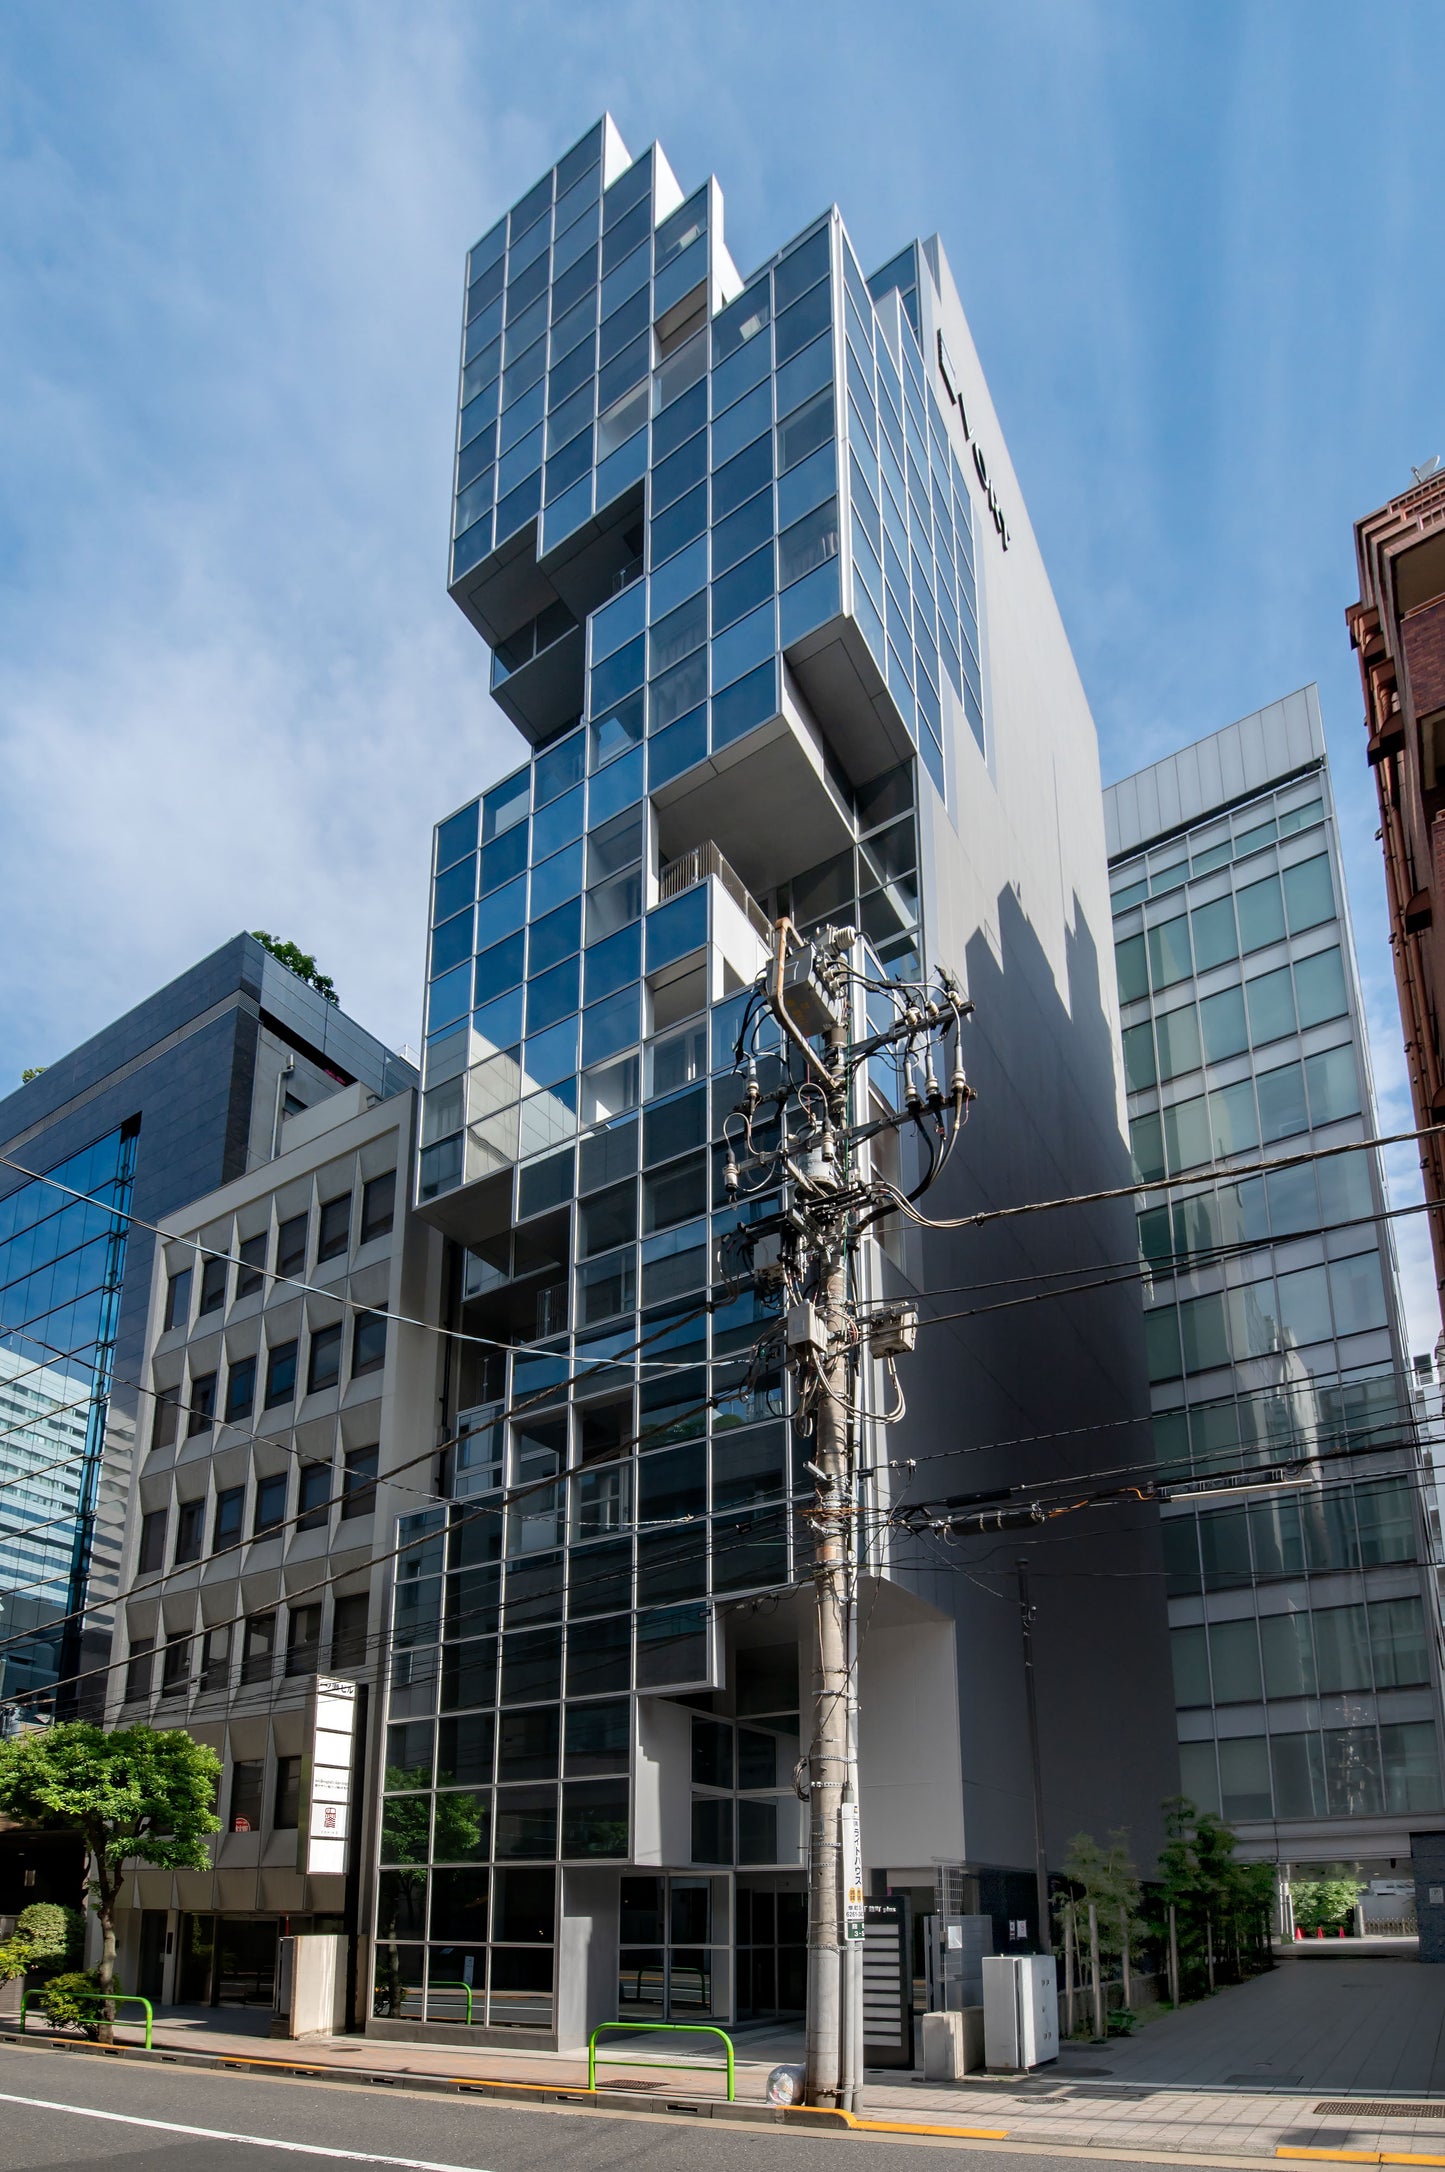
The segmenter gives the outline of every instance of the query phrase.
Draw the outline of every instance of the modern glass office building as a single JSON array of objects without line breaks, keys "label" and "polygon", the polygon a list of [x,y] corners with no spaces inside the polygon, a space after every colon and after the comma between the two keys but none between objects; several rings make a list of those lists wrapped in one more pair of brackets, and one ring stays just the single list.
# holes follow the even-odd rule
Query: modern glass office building
[{"label": "modern glass office building", "polygon": [[0,1600],[4,1642],[0,1655],[0,1694],[49,1689],[61,1676],[67,1629],[84,1596],[127,1239],[137,1129],[125,1125],[45,1173],[51,1181],[25,1184],[0,1201],[0,1472],[6,1484],[5,1535],[0,1538]]},{"label": "modern glass office building", "polygon": [[[728,1264],[738,1225],[777,1206],[776,1189],[728,1203],[721,1130],[738,1097],[734,1044],[774,917],[856,927],[859,961],[879,982],[940,956],[995,988],[976,1059],[1008,1137],[983,1185],[1034,1182],[1032,1161],[1068,1135],[1082,1167],[1125,1167],[1110,1014],[1086,920],[1108,912],[1093,731],[1006,461],[941,248],[916,242],[868,278],[832,209],[745,279],[728,256],[717,182],[684,193],[656,146],[633,161],[605,119],[475,246],[468,261],[450,589],[491,650],[491,690],[533,752],[436,829],[417,1207],[457,1242],[454,1324],[462,1330],[443,1430],[451,1506],[402,1521],[388,1720],[374,2027],[408,2029],[467,2014],[474,2027],[526,2024],[570,2040],[614,2013],[738,2018],[799,2009],[803,1982],[803,1819],[793,1780],[809,1697],[805,1443],[793,1440],[773,1310]],[[921,1887],[940,1857],[1006,1878],[1032,1861],[1021,1717],[960,1696],[958,1581],[897,1568],[862,1665],[875,1669],[863,1819],[874,1881]],[[996,1338],[961,1423],[941,1345],[915,1424],[937,1460],[1038,1421],[1038,1404]],[[1069,1405],[1143,1394],[1129,1315],[1116,1307],[1050,1385]],[[1167,1793],[1173,1771],[1150,1765],[1168,1716],[1145,1664],[1137,1759],[1086,1784]],[[1073,839],[1045,869],[1028,826],[1042,735],[1049,741],[1047,799],[1072,802]],[[872,1291],[920,1281],[923,1251],[896,1234],[862,1266]],[[1049,1105],[1006,1120],[1008,1069],[1046,1073]],[[977,1653],[1001,1634],[1016,1670],[1016,1616],[978,1628]],[[868,1482],[879,1517],[891,1498],[886,1459]],[[990,640],[983,552],[1003,615]],[[896,1754],[885,1730],[911,1713]]]},{"label": "modern glass office building", "polygon": [[1424,1413],[1409,1368],[1378,1158],[1326,1151],[1377,1131],[1317,692],[1312,686],[1113,786],[1106,797],[1131,1138],[1140,1176],[1150,1179],[1209,1163],[1303,1156],[1296,1166],[1177,1193],[1139,1215],[1140,1250],[1153,1273],[1146,1318],[1159,1464],[1184,1485],[1247,1486],[1214,1506],[1173,1507],[1163,1524],[1184,1792],[1236,1825],[1251,1853],[1290,1862],[1408,1858],[1410,1829],[1442,1825],[1439,1632],[1419,1436]]}]

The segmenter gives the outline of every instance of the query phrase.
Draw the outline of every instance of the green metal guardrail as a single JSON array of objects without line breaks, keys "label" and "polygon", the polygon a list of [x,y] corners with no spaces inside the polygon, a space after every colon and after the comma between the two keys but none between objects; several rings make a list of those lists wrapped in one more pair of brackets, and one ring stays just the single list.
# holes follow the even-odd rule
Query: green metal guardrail
[{"label": "green metal guardrail", "polygon": [[413,1994],[423,2007],[422,2019],[431,2020],[444,2017],[432,2015],[428,2010],[431,1993],[435,1991],[450,1991],[463,1993],[466,2000],[466,2024],[470,2026],[473,2018],[473,1987],[465,1982],[444,1982],[432,1980],[425,1988],[420,1984],[406,1984],[401,1986],[402,2002],[402,2013],[392,2018],[404,2018],[406,2001]]},{"label": "green metal guardrail", "polygon": [[[590,2033],[588,2044],[588,2090],[596,2092],[597,2040],[603,2032],[617,2030],[652,2033],[705,2033],[721,2038],[725,2046],[726,2059],[727,2101],[735,2102],[735,2055],[732,2041],[725,2031],[713,2025],[618,2021],[600,2024]],[[608,2063],[657,2068],[681,2068],[715,2070],[714,2062],[677,2060],[667,2061],[609,2055]]]},{"label": "green metal guardrail", "polygon": [[[144,2034],[144,2048],[152,2050],[153,2008],[149,2000],[138,1995],[94,1992],[73,1994],[76,1998],[100,2005],[130,2003],[141,2005],[145,2011]],[[20,2029],[24,2030],[28,2005],[31,1999],[39,1996],[38,1992],[28,1991],[22,1993],[20,2008]]]}]

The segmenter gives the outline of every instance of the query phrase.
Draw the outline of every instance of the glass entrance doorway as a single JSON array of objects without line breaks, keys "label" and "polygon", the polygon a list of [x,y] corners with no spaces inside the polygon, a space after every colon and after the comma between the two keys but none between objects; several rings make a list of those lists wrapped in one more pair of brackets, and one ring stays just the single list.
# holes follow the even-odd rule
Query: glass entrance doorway
[{"label": "glass entrance doorway", "polygon": [[655,1875],[622,1877],[619,1946],[618,2019],[683,2021],[726,2018],[731,2012],[728,1888],[726,1877]]},{"label": "glass entrance doorway", "polygon": [[199,1915],[183,1916],[176,2002],[181,2004],[238,2007],[271,2006],[274,1991],[278,1927],[277,1919]]},{"label": "glass entrance doorway", "polygon": [[805,2010],[806,1976],[807,1902],[801,1879],[739,1877],[736,1890],[737,2020],[799,2015]]}]

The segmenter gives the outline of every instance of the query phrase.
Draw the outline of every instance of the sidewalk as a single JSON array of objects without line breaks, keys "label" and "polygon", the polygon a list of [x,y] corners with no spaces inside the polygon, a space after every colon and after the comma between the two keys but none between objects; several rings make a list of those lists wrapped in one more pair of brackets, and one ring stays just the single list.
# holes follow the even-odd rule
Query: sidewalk
[{"label": "sidewalk", "polygon": [[[1157,2020],[1134,2037],[1096,2046],[1067,2045],[1059,2063],[1021,2080],[981,2076],[953,2085],[931,2085],[899,2073],[869,2072],[863,2121],[872,2131],[922,2131],[1049,2148],[1256,2160],[1287,2151],[1445,2164],[1445,1969],[1358,1954],[1345,1963],[1283,1961],[1272,1974]],[[193,2057],[262,2075],[267,2069],[335,2080],[376,2078],[426,2089],[491,2086],[546,2102],[586,2090],[586,2055],[406,2043],[360,2036],[289,2043],[266,2036],[266,2014],[165,2009],[155,2022],[155,2057]],[[599,2063],[599,2099],[619,2110],[693,2109],[727,2117],[723,2067],[637,2070]],[[792,2047],[787,2035],[737,2037],[737,2117],[811,2123],[798,2115],[771,2113],[763,2098],[768,2071]],[[675,2039],[616,2039],[631,2056],[664,2058]],[[44,2041],[33,2021],[27,2040]]]}]

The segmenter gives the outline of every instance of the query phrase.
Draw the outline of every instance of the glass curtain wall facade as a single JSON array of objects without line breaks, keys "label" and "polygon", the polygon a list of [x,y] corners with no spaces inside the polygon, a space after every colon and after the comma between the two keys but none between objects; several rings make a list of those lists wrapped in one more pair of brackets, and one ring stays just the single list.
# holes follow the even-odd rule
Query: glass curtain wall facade
[{"label": "glass curtain wall facade", "polygon": [[[606,1864],[620,1879],[618,2011],[708,2017],[802,2006],[802,1824],[791,1775],[800,1751],[798,1639],[732,1655],[723,1697],[721,1610],[745,1594],[787,1592],[801,1575],[791,1503],[804,1446],[793,1442],[774,1313],[728,1277],[730,1237],[778,1193],[728,1203],[719,1142],[739,1094],[734,1047],[774,914],[857,925],[873,975],[919,967],[918,794],[944,792],[959,730],[986,742],[969,499],[918,344],[915,250],[868,287],[834,210],[745,283],[727,258],[715,182],[684,199],[656,148],[631,163],[604,122],[475,248],[468,272],[452,591],[492,646],[492,690],[535,747],[527,765],[437,826],[417,1204],[461,1242],[460,1325],[448,1507],[402,1521],[386,1750],[375,2008],[381,2017],[554,2025],[565,1879]],[[758,804],[732,782],[769,748],[791,849],[759,844]],[[808,708],[820,672],[839,688],[825,741]],[[667,1754],[652,1736],[660,1691],[684,1732]],[[664,1801],[672,1769],[684,1773],[682,1811]]]},{"label": "glass curtain wall facade", "polygon": [[[1166,1510],[1164,1530],[1183,1790],[1239,1828],[1255,1852],[1368,1854],[1369,1819],[1404,1824],[1442,1808],[1437,1639],[1418,1435],[1421,1411],[1407,1367],[1380,1173],[1374,1154],[1359,1153],[1175,1192],[1139,1213],[1156,1449],[1162,1475],[1178,1484],[1224,1487],[1235,1472],[1262,1490],[1210,1506]],[[1316,716],[1309,758],[1276,764],[1282,775],[1110,859],[1131,1145],[1141,1178],[1185,1175],[1195,1165],[1304,1154],[1374,1135],[1375,1120],[1330,788]],[[1270,1468],[1304,1459],[1308,1482],[1271,1487]],[[1269,725],[1256,717],[1231,730],[1269,751]],[[1313,690],[1285,705],[1296,728],[1312,716]],[[1174,760],[1210,768],[1209,741]]]},{"label": "glass curtain wall facade", "polygon": [[0,1695],[44,1690],[71,1671],[66,1656],[78,1643],[77,1611],[84,1597],[128,1229],[137,1132],[123,1126],[45,1173],[54,1183],[34,1181],[0,1199],[0,1475],[6,1484],[5,1536],[0,1537],[0,1592],[6,1636],[0,1652]]}]

